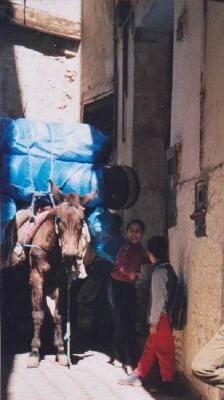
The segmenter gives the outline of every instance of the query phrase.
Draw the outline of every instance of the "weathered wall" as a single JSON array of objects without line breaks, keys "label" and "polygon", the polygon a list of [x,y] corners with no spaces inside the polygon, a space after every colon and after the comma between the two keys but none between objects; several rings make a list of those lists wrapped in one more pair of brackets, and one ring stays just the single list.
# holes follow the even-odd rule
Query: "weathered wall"
[{"label": "weathered wall", "polygon": [[[182,336],[178,341],[177,356],[179,367],[193,384],[194,388],[207,400],[219,400],[219,391],[202,383],[192,376],[191,367],[193,358],[218,329],[223,320],[223,307],[224,219],[224,148],[222,127],[224,118],[223,107],[224,84],[222,78],[224,71],[224,30],[223,17],[224,5],[217,2],[208,2],[207,18],[203,18],[203,2],[191,0],[185,1],[177,0],[175,4],[175,31],[177,26],[177,19],[182,13],[185,6],[186,14],[185,38],[180,42],[174,41],[173,95],[172,106],[172,125],[171,140],[172,144],[181,142],[181,152],[179,156],[179,179],[177,187],[177,225],[169,230],[171,261],[178,270],[183,270],[187,283],[189,304],[187,325]],[[208,180],[208,209],[206,219],[206,236],[197,239],[194,232],[195,228],[190,216],[194,210],[195,183],[202,175]]]},{"label": "weathered wall", "polygon": [[135,81],[134,114],[134,135],[133,150],[134,158],[133,165],[139,176],[141,181],[141,192],[139,200],[132,210],[133,215],[137,214],[139,218],[145,220],[147,226],[146,235],[147,237],[158,234],[163,234],[165,227],[165,209],[166,147],[167,135],[169,127],[170,103],[170,90],[169,83],[171,78],[170,73],[170,65],[171,61],[170,48],[170,36],[157,34],[152,43],[144,41],[136,41],[135,50]]},{"label": "weathered wall", "polygon": [[[180,168],[180,172],[181,180],[188,179],[195,176],[199,173],[200,121],[200,103],[201,81],[201,61],[203,49],[202,39],[203,31],[203,26],[202,22],[203,16],[203,0],[189,2],[188,12],[186,16],[187,22],[185,31],[186,37],[184,41],[178,41],[174,40],[173,79],[172,102],[171,135],[171,145],[180,141],[182,145],[182,160]],[[175,16],[175,21],[174,32],[176,32],[177,26],[177,19],[184,11],[184,1],[176,1]]]},{"label": "weathered wall", "polygon": [[[5,25],[1,27],[0,49],[1,53],[0,64],[0,115],[17,117],[22,116],[48,121],[69,122],[80,121],[80,66],[79,43],[74,41],[69,41],[15,26]],[[66,55],[64,50],[68,50],[73,52]]]},{"label": "weathered wall", "polygon": [[100,0],[96,1],[88,0],[83,0],[82,11],[83,20],[82,39],[82,99],[83,103],[89,102],[89,101],[107,94],[113,91],[114,58],[113,57],[113,15],[114,3],[110,0]]},{"label": "weathered wall", "polygon": [[[164,2],[153,2],[139,1],[132,18],[129,23],[128,65],[128,91],[125,100],[125,106],[122,107],[122,43],[120,38],[118,50],[119,81],[118,104],[118,163],[133,166],[139,177],[141,186],[140,196],[136,204],[130,209],[123,213],[125,223],[131,218],[140,218],[146,223],[146,238],[156,234],[162,234],[165,229],[165,185],[166,149],[168,138],[170,110],[171,51],[172,37],[171,39],[172,23],[170,8],[171,2],[166,2],[167,10]],[[162,14],[165,26],[159,22]],[[153,3],[157,3],[161,9],[157,10],[157,4],[152,7]],[[122,113],[125,122],[122,128]],[[162,26],[164,31],[160,32]]]},{"label": "weathered wall", "polygon": [[204,125],[203,144],[202,165],[203,169],[215,167],[224,161],[224,133],[223,135],[224,117],[223,107],[224,103],[224,86],[223,82],[224,60],[224,5],[214,2],[214,4],[209,3],[208,8],[207,33],[206,40],[205,69],[205,74],[206,90],[204,116],[205,118]]},{"label": "weathered wall", "polygon": [[122,165],[133,166],[133,134],[134,112],[134,90],[135,82],[134,84],[135,64],[135,55],[134,30],[129,27],[128,38],[128,59],[127,63],[128,67],[127,74],[128,75],[127,80],[127,94],[123,94],[123,79],[124,81],[123,72],[123,33],[122,29],[118,34],[117,49],[117,60],[118,58],[117,66],[118,82],[117,105],[117,164]]}]

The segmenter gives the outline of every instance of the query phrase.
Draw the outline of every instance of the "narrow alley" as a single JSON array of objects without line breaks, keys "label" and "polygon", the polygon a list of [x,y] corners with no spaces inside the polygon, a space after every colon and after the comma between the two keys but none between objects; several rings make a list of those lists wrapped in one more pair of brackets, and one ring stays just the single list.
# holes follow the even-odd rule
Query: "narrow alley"
[{"label": "narrow alley", "polygon": [[[114,366],[108,363],[109,359],[105,354],[93,351],[89,351],[83,354],[79,354],[73,359],[78,363],[73,365],[69,368],[58,365],[55,361],[55,356],[51,355],[47,356],[42,360],[38,369],[27,369],[26,365],[28,354],[17,354],[14,358],[11,373],[8,384],[8,395],[7,400],[47,400],[51,399],[56,400],[144,400],[168,400],[172,397],[162,395],[154,397],[146,388],[125,386],[118,384],[118,381],[126,376],[122,369]],[[175,396],[175,400],[193,400],[193,398],[186,395],[181,392]]]},{"label": "narrow alley", "polygon": [[[224,0],[0,0],[0,198],[1,324],[1,352],[2,400],[170,400],[173,392],[175,400],[224,400],[224,133]],[[67,348],[71,350],[71,368],[62,366],[65,361]],[[112,365],[109,355],[131,372],[129,377],[121,367]],[[155,373],[160,394],[151,393]],[[126,385],[118,384],[124,377]]]}]

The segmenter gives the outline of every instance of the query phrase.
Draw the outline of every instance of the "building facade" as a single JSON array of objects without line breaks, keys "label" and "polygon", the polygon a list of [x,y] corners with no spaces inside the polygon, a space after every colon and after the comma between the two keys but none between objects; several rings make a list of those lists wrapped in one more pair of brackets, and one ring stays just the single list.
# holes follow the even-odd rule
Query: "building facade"
[{"label": "building facade", "polygon": [[[97,54],[92,49],[91,70],[96,72],[89,76],[89,94],[94,87],[100,87],[97,72],[101,75],[104,88],[97,93],[112,90],[115,101],[113,103],[113,131],[115,146],[113,162],[134,167],[139,177],[141,185],[141,194],[136,204],[131,208],[122,212],[125,221],[133,217],[142,218],[147,226],[146,237],[156,234],[168,233],[169,239],[171,260],[177,271],[184,276],[188,294],[188,312],[187,325],[183,332],[176,332],[176,348],[177,368],[187,379],[194,391],[199,393],[205,400],[218,400],[223,395],[216,389],[203,384],[192,375],[191,367],[193,358],[204,344],[209,340],[223,322],[224,298],[223,294],[224,246],[224,138],[223,130],[224,76],[224,5],[222,1],[184,0],[168,1],[158,0],[121,1],[105,2],[114,6],[113,11],[100,1],[95,9],[88,13],[89,24],[94,26],[97,48]],[[140,285],[142,292],[148,279],[145,267]],[[110,63],[110,74],[107,75],[105,65],[109,65],[109,57],[113,57],[114,71]],[[107,24],[106,28],[98,23],[99,15]],[[107,48],[106,54],[101,43],[103,37]],[[83,93],[84,99],[88,91],[85,87]],[[83,34],[87,41],[88,34],[87,30]],[[88,42],[95,42],[92,35]]]}]

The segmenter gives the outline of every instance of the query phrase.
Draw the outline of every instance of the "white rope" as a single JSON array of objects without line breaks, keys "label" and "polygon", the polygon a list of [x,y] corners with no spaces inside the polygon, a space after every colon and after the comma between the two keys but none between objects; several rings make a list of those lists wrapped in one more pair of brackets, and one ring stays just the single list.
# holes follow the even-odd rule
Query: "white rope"
[{"label": "white rope", "polygon": [[40,247],[41,246],[30,244],[23,244],[23,247],[33,248],[37,248],[42,251],[44,250]]},{"label": "white rope", "polygon": [[70,349],[71,341],[71,330],[70,311],[70,291],[73,278],[72,275],[71,270],[68,276],[67,295],[67,315],[66,328],[66,332],[64,336],[64,339],[67,343],[67,365],[69,369],[71,365],[71,358],[70,353],[71,353]]},{"label": "white rope", "polygon": [[50,171],[49,184],[48,189],[49,187],[49,193],[50,191],[50,181],[53,181],[54,173],[54,162],[53,145],[53,138],[52,134],[51,129],[48,128],[49,133],[50,137],[51,146],[50,161]]}]

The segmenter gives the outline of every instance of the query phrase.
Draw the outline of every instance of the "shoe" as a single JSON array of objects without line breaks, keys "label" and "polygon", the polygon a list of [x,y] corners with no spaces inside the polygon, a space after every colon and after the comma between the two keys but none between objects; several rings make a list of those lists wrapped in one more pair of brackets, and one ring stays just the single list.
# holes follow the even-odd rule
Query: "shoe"
[{"label": "shoe", "polygon": [[115,359],[114,358],[111,362],[112,365],[116,367],[121,368],[123,367],[123,365],[119,360]]},{"label": "shoe", "polygon": [[153,394],[159,394],[161,391],[158,387],[154,386],[151,386],[147,387],[150,393]]},{"label": "shoe", "polygon": [[127,385],[131,386],[140,387],[142,386],[142,381],[139,376],[134,373],[132,374],[127,378],[123,379],[121,379],[118,383],[122,385]]},{"label": "shoe", "polygon": [[132,375],[134,371],[131,365],[125,365],[124,368],[125,372],[129,375]]},{"label": "shoe", "polygon": [[162,391],[165,395],[166,394],[170,396],[174,396],[175,395],[174,384],[173,382],[169,381],[165,382],[165,380],[162,384]]}]

